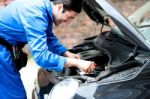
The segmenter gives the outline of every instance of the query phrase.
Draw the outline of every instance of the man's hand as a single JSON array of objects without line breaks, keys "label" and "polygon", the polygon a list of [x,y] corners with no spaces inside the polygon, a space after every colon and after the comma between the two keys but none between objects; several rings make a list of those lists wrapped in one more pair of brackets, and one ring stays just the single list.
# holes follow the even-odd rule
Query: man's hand
[{"label": "man's hand", "polygon": [[79,70],[84,72],[88,74],[89,74],[93,72],[97,65],[93,62],[84,60],[80,60],[80,62],[78,62],[78,68],[81,69]]},{"label": "man's hand", "polygon": [[65,57],[73,58],[78,59],[80,59],[79,55],[77,54],[72,53],[68,51],[67,50],[64,54]]},{"label": "man's hand", "polygon": [[63,54],[65,55],[63,56],[68,57],[66,66],[64,67],[74,67],[74,66],[80,69],[80,71],[82,71],[89,74],[93,72],[96,66],[97,65],[93,62],[84,60],[80,60],[80,58],[78,54],[76,54],[72,53],[68,51]]},{"label": "man's hand", "polygon": [[90,61],[83,60],[72,58],[67,58],[67,64],[66,62],[65,67],[76,67],[81,71],[82,71],[88,74],[92,73],[95,68],[95,63],[94,63]]},{"label": "man's hand", "polygon": [[91,63],[86,71],[86,73],[90,74],[91,73],[92,73],[97,66],[97,64],[93,62],[91,62]]}]

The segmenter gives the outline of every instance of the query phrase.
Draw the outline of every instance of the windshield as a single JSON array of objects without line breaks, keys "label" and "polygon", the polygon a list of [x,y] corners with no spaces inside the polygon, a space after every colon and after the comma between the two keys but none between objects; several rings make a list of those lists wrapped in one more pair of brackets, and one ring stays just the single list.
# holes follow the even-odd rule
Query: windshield
[{"label": "windshield", "polygon": [[[132,25],[136,27],[139,32],[144,38],[144,39],[150,43],[150,32],[149,34],[150,30],[150,1],[148,0],[124,0],[123,2],[119,1],[121,0],[116,1],[118,0],[110,0],[118,9],[119,7],[120,12],[122,12],[122,13],[125,17],[129,19],[129,20],[132,24]],[[119,31],[115,33],[118,33],[122,35],[124,34],[122,33],[118,30]],[[122,4],[120,3],[124,3]]]},{"label": "windshield", "polygon": [[150,42],[150,32],[149,34],[150,30],[150,1],[147,2],[135,12],[128,18],[132,21],[134,18],[134,17],[138,17],[135,19],[138,21],[134,21],[131,23],[134,23],[136,27],[144,37],[146,40],[146,41]]}]

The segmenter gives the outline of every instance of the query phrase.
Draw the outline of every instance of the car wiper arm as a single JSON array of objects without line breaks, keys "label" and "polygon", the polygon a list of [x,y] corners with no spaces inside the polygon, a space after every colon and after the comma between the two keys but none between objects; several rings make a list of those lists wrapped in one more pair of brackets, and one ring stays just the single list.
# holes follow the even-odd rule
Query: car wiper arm
[{"label": "car wiper arm", "polygon": [[150,27],[150,25],[141,25],[136,27],[140,28],[143,28]]}]

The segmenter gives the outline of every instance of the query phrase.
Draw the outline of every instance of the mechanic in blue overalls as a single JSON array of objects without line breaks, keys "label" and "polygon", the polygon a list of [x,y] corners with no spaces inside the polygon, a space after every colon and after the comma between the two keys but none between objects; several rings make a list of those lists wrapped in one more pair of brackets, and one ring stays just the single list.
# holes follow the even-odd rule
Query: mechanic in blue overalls
[{"label": "mechanic in blue overalls", "polygon": [[74,54],[70,52],[61,44],[52,31],[53,27],[53,21],[56,26],[57,26],[61,24],[62,22],[69,23],[75,18],[81,10],[81,1],[83,0],[62,0],[61,3],[55,4],[54,4],[49,0],[16,0],[4,8],[0,10],[0,39],[1,37],[0,44],[0,95],[0,99],[26,99],[26,93],[22,82],[20,76],[19,71],[17,71],[14,61],[12,58],[12,54],[11,52],[7,47],[7,45],[1,43],[2,39],[12,45],[17,45],[20,43],[28,43],[29,47],[30,50],[34,59],[38,65],[47,70],[51,70],[62,71],[64,67],[76,67],[85,72],[89,72],[93,71],[95,67],[93,65],[91,68],[91,63],[90,61],[80,60],[78,55]]}]

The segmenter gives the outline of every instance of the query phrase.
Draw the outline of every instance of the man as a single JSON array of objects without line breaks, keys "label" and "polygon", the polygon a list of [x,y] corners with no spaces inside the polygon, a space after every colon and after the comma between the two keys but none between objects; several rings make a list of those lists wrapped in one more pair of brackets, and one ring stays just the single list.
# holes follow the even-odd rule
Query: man
[{"label": "man", "polygon": [[64,22],[68,24],[69,23],[76,17],[81,10],[81,5],[82,1],[80,0],[62,0],[61,3],[56,4],[52,4],[49,0],[16,0],[4,8],[0,10],[0,39],[1,37],[0,44],[0,78],[1,76],[0,83],[0,99],[26,99],[26,93],[22,82],[20,78],[20,75],[16,68],[14,61],[12,58],[12,54],[10,50],[7,45],[2,43],[1,40],[5,41],[10,44],[13,45],[17,45],[21,43],[28,43],[30,51],[31,51],[33,57],[37,64],[43,68],[43,69],[51,71],[52,70],[58,71],[62,71],[64,67],[76,67],[80,69],[82,71],[89,73],[93,71],[95,67],[91,63],[90,61],[80,60],[78,56],[79,55],[74,54],[70,52],[61,44],[52,31],[53,25],[53,21],[56,26],[57,26]]}]

